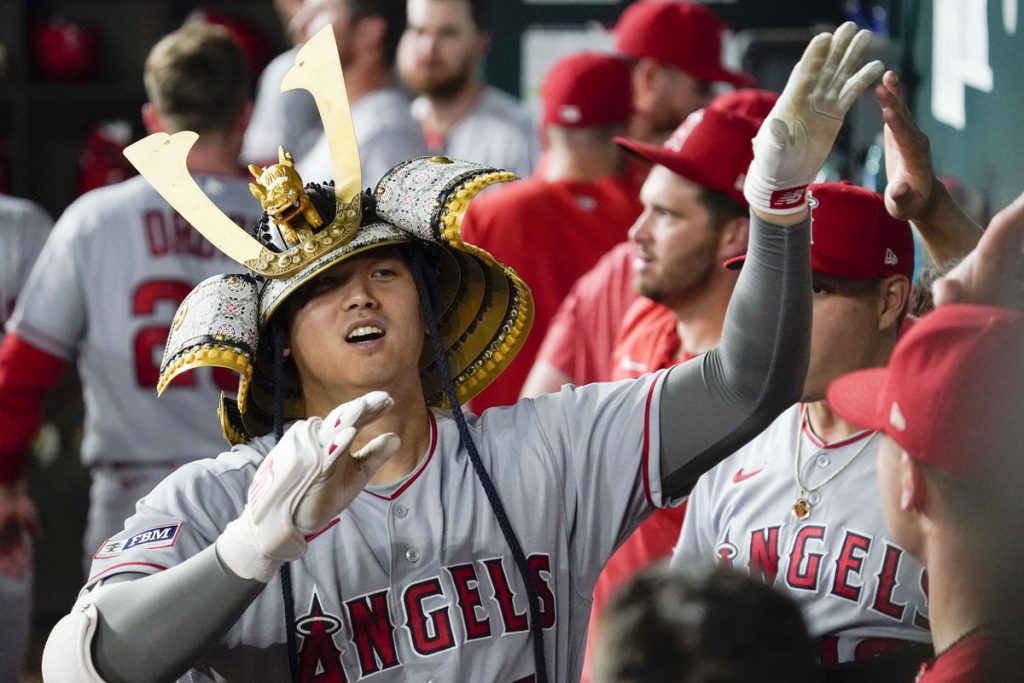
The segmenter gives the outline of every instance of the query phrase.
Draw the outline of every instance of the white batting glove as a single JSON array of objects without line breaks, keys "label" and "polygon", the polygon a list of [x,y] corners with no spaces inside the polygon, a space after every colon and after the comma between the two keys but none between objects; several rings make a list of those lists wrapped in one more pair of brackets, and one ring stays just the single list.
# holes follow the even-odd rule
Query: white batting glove
[{"label": "white batting glove", "polygon": [[847,21],[833,34],[823,33],[812,39],[800,60],[794,68],[784,90],[753,141],[755,155],[745,180],[744,195],[752,208],[765,214],[788,215],[800,212],[806,206],[806,188],[816,177],[833,145],[846,113],[865,89],[882,74],[883,66],[880,61],[872,61],[858,70],[871,39],[870,31],[857,31],[855,24]]},{"label": "white batting glove", "polygon": [[397,451],[400,441],[398,435],[387,433],[377,436],[356,453],[349,453],[350,445],[358,430],[393,405],[393,401],[385,392],[377,391],[339,406],[323,420],[314,417],[295,423],[261,463],[249,488],[247,502],[240,517],[228,524],[216,543],[218,555],[227,567],[239,577],[268,582],[284,562],[295,560],[304,554],[307,544],[305,536],[320,530],[344,510],[363,489],[380,466]]}]

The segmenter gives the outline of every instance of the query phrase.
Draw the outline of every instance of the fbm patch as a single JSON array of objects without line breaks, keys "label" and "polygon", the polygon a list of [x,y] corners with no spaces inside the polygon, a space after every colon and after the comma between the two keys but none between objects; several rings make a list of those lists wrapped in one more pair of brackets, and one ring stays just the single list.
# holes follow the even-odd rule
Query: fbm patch
[{"label": "fbm patch", "polygon": [[115,540],[109,539],[103,543],[94,556],[95,560],[118,556],[125,551],[141,547],[149,549],[155,549],[173,546],[177,535],[182,525],[182,521],[178,523],[158,526],[137,533],[125,539]]}]

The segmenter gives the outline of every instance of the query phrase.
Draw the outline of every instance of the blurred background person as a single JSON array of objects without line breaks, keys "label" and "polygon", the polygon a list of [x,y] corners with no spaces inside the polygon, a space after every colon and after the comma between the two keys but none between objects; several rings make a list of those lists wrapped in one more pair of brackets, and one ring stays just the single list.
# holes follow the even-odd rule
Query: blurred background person
[{"label": "blurred background person", "polygon": [[[325,25],[333,25],[359,151],[363,184],[371,187],[396,164],[428,153],[419,129],[409,112],[410,99],[397,85],[393,73],[396,49],[406,23],[405,0],[308,0],[292,21],[306,40]],[[331,155],[322,125],[317,125],[315,139],[309,150],[295,155],[297,170],[304,179],[315,180],[332,178]],[[312,101],[309,92],[302,92],[303,96]]]},{"label": "blurred background person", "polygon": [[[157,404],[158,367],[174,311],[186,294],[203,279],[224,272],[225,258],[182,219],[141,176],[90,192],[72,203],[57,222],[21,294],[0,350],[0,527],[26,517],[24,511],[31,508],[23,488],[28,446],[40,423],[44,395],[56,383],[65,362],[76,361],[83,385],[86,415],[81,455],[92,476],[89,517],[84,544],[86,567],[99,546],[132,514],[135,502],[165,476],[180,465],[223,445],[220,425],[201,408],[237,386],[233,373],[225,371],[168,386],[165,397]],[[149,52],[143,77],[149,101],[141,112],[149,132],[198,131],[202,136],[189,155],[187,166],[209,197],[240,225],[253,225],[260,212],[250,193],[247,176],[237,161],[250,111],[249,74],[244,56],[226,29],[193,22],[166,36]],[[3,554],[10,556],[17,548],[8,547]]]},{"label": "blurred background person", "polygon": [[481,80],[479,68],[487,52],[490,38],[486,30],[486,0],[407,0],[407,27],[398,49],[398,68],[404,82],[416,95],[412,108],[413,117],[418,121],[429,152],[476,162],[515,173],[521,177],[529,177],[540,153],[539,139],[527,112],[515,98]]},{"label": "blurred background person", "polygon": [[[0,622],[0,681],[19,681],[31,632],[31,613],[33,578],[30,534],[36,529],[35,512],[25,496],[23,479],[13,493],[8,487],[0,487],[0,498],[14,498],[11,502],[0,503],[11,511],[6,520],[0,520],[0,613],[4,616]],[[3,237],[5,247],[0,255],[0,318],[5,324],[15,307],[16,301],[52,227],[52,220],[43,209],[31,201],[0,194],[0,233]],[[0,328],[0,340],[4,332]]]},{"label": "blurred background person", "polygon": [[749,87],[755,83],[750,75],[725,68],[722,63],[722,43],[727,27],[704,5],[692,2],[650,0],[632,3],[623,12],[614,29],[616,51],[631,62],[634,109],[628,132],[629,138],[660,145],[690,113],[708,106],[715,94],[714,87],[717,82],[739,87]]},{"label": "blurred background person", "polygon": [[628,228],[641,212],[638,187],[623,150],[614,141],[623,132],[632,112],[627,64],[614,56],[585,53],[562,58],[548,73],[542,87],[543,113],[541,135],[545,142],[546,161],[544,169],[525,179],[492,189],[470,205],[463,228],[463,239],[488,251],[517,272],[531,288],[536,308],[530,336],[509,367],[472,401],[475,412],[497,405],[510,405],[516,401],[551,318],[578,277],[591,268],[602,255],[625,238]]},{"label": "blurred background person", "polygon": [[782,594],[746,577],[720,569],[702,576],[688,575],[664,566],[650,567],[623,584],[610,600],[602,618],[602,635],[598,644],[595,681],[599,683],[813,683],[817,679],[810,641],[798,608]]}]

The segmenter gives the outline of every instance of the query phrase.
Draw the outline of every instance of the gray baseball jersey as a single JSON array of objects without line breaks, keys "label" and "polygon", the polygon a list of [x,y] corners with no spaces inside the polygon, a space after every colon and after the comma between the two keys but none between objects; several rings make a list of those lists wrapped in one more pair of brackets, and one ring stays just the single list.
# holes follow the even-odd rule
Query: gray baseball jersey
[{"label": "gray baseball jersey", "polygon": [[[292,567],[301,681],[353,681],[372,676],[374,681],[435,680],[521,681],[535,673],[527,622],[526,591],[451,417],[432,413],[430,447],[410,476],[388,487],[367,487],[337,519],[310,538],[308,550]],[[576,388],[488,411],[469,422],[483,462],[495,481],[533,572],[541,579],[540,597],[550,680],[575,680],[579,676],[594,580],[615,547],[660,501],[658,421],[663,373],[638,380]],[[137,514],[96,554],[89,583],[120,572],[153,573],[181,562],[212,544],[226,525],[241,514],[255,470],[274,442],[266,436],[214,459],[190,463],[176,472],[139,503]],[[285,634],[280,580],[275,578],[190,676],[192,680],[286,680]]]},{"label": "gray baseball jersey", "polygon": [[[449,157],[473,161],[496,168],[511,171],[524,178],[530,175],[540,155],[540,144],[537,130],[526,111],[515,98],[492,86],[486,86],[475,107],[452,126],[439,149],[431,149],[431,153],[441,153]],[[412,105],[413,118],[422,119],[427,102],[419,97]]]},{"label": "gray baseball jersey", "polygon": [[251,119],[245,133],[241,157],[247,163],[268,164],[277,162],[279,144],[297,159],[307,152],[322,134],[323,129],[315,102],[308,92],[301,90],[280,91],[280,86],[285,74],[294,64],[298,48],[294,48],[275,57],[265,68],[259,78]]},{"label": "gray baseball jersey", "polygon": [[[427,154],[427,149],[418,123],[412,119],[409,110],[410,100],[402,90],[394,86],[388,86],[373,91],[361,97],[350,105],[353,127],[357,140],[361,166],[362,183],[364,187],[373,187],[387,171],[399,163]],[[319,182],[329,180],[333,170],[326,136],[321,132],[317,140],[308,153],[296,156],[296,169],[304,180]]]},{"label": "gray baseball jersey", "polygon": [[[155,391],[163,347],[171,320],[180,301],[201,280],[229,269],[232,263],[168,206],[142,177],[90,192],[73,202],[58,221],[23,290],[8,329],[48,353],[68,360],[77,359],[84,390],[86,417],[82,456],[87,466],[103,462],[143,462],[154,459],[188,460],[206,454],[223,444],[218,421],[209,409],[223,387],[231,387],[232,373],[199,373],[196,377],[173,383],[159,403]],[[202,176],[196,179],[210,198],[238,223],[249,225],[258,218],[260,206],[251,196],[244,177]]]},{"label": "gray baseball jersey", "polygon": [[[883,517],[876,476],[879,438],[866,431],[831,445],[825,445],[802,425],[799,403],[779,416],[768,429],[700,478],[690,496],[681,534],[672,559],[673,565],[716,564],[747,572],[780,590],[800,605],[812,636],[821,639],[822,661],[849,661],[874,654],[882,645],[877,638],[929,643],[925,569],[897,544]],[[801,521],[793,514],[794,503],[802,496],[793,474],[798,431],[801,444],[800,480],[805,488],[821,487],[804,496],[810,505],[810,514]]]},{"label": "gray baseball jersey", "polygon": [[[0,226],[4,247],[0,252],[0,320],[6,321],[13,310],[16,300],[51,229],[52,221],[43,210],[31,201],[0,194]],[[0,622],[0,680],[20,680],[30,633],[32,584],[33,574],[31,568],[24,575],[16,577],[0,574],[0,612],[4,617]]]},{"label": "gray baseball jersey", "polygon": [[0,321],[6,322],[13,312],[16,300],[26,281],[32,266],[43,247],[52,226],[52,221],[45,211],[29,200],[0,195],[0,228],[5,249],[0,250]]}]

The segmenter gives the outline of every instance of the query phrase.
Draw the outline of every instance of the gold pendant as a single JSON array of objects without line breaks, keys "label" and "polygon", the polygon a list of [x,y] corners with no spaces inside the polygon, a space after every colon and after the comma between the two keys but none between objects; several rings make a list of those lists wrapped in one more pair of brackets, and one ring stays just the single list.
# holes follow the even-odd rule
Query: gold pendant
[{"label": "gold pendant", "polygon": [[803,520],[809,517],[812,508],[810,502],[801,496],[792,506],[792,512],[798,520]]}]

